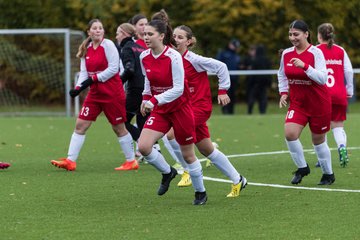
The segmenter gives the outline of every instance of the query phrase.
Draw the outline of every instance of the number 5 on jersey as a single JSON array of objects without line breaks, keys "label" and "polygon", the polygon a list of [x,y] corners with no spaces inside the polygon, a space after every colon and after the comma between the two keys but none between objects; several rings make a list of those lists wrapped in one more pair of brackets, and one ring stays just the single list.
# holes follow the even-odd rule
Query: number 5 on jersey
[{"label": "number 5 on jersey", "polygon": [[152,125],[154,122],[155,117],[149,117],[147,121],[146,120],[146,125]]}]

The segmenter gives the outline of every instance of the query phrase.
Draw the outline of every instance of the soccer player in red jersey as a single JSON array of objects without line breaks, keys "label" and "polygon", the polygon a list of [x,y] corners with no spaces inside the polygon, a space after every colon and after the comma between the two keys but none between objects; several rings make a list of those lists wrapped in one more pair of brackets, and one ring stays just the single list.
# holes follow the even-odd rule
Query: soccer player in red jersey
[{"label": "soccer player in red jersey", "polygon": [[352,97],[353,93],[353,70],[351,62],[345,50],[340,46],[335,43],[334,39],[335,37],[333,24],[329,23],[323,23],[318,28],[318,32],[317,36],[319,44],[317,47],[323,52],[326,62],[328,77],[326,84],[330,92],[332,103],[331,126],[334,138],[338,148],[340,164],[344,168],[349,161],[346,148],[347,139],[344,127],[344,122],[346,118],[347,105],[348,103],[347,99]]},{"label": "soccer player in red jersey", "polygon": [[330,130],[331,110],[331,98],[326,84],[327,78],[327,73],[325,59],[323,54],[320,49],[311,44],[309,28],[307,24],[301,20],[295,20],[290,24],[289,31],[289,39],[293,46],[284,50],[281,57],[280,67],[278,72],[279,90],[281,95],[279,105],[281,107],[287,106],[287,102],[290,102],[285,121],[285,134],[286,142],[292,158],[298,169],[294,172],[294,176],[290,183],[297,184],[301,182],[303,177],[310,173],[310,169],[305,159],[302,145],[299,138],[304,128],[308,123],[311,131],[312,142],[323,173],[319,185],[330,185],[336,180],[332,169],[331,160],[331,153],[326,140],[326,133]]},{"label": "soccer player in red jersey", "polygon": [[162,173],[163,177],[158,191],[158,195],[162,195],[167,192],[171,181],[177,175],[177,171],[167,163],[161,153],[152,147],[155,142],[161,138],[173,127],[175,134],[177,140],[181,146],[181,151],[187,163],[195,192],[195,196],[194,205],[202,205],[206,203],[207,197],[203,182],[202,167],[194,152],[195,131],[194,118],[189,99],[189,90],[186,84],[182,58],[180,54],[169,46],[171,41],[173,41],[173,35],[170,26],[165,22],[161,20],[151,20],[145,28],[145,33],[144,40],[149,49],[145,50],[140,56],[141,64],[145,80],[143,96],[143,102],[141,106],[141,111],[144,115],[149,112],[151,113],[141,133],[139,141],[139,150],[147,161]]},{"label": "soccer player in red jersey", "polygon": [[[227,94],[227,90],[230,86],[230,76],[226,65],[218,60],[201,56],[187,49],[196,45],[196,39],[193,35],[192,30],[187,26],[183,25],[175,28],[174,33],[174,38],[177,44],[176,48],[183,57],[185,76],[188,82],[191,98],[191,105],[194,112],[196,135],[196,145],[200,152],[206,157],[211,160],[214,165],[225,175],[233,181],[231,192],[226,197],[235,197],[239,196],[241,189],[245,188],[247,182],[246,178],[241,176],[233,166],[227,157],[220,151],[214,148],[206,121],[210,118],[212,110],[212,99],[207,72],[213,72],[219,77],[218,103],[223,106],[229,103],[230,99]],[[183,177],[177,186],[187,186],[187,172],[184,172]],[[172,146],[179,148],[176,141],[169,132],[169,140]]]},{"label": "soccer player in red jersey", "polygon": [[90,127],[93,121],[96,121],[97,116],[103,111],[117,137],[126,159],[126,165],[122,170],[134,170],[138,168],[138,164],[135,159],[135,155],[133,147],[133,141],[131,136],[125,127],[126,116],[125,103],[125,95],[122,83],[119,74],[119,55],[114,43],[108,39],[104,39],[104,27],[99,19],[94,19],[89,22],[87,31],[88,37],[80,46],[77,55],[81,60],[80,74],[75,89],[70,90],[70,95],[73,97],[77,96],[80,92],[90,86],[90,88],[77,119],[75,129],[72,135],[67,157],[59,160],[52,160],[51,162],[54,166],[71,171],[76,170],[76,161],[85,140],[85,133]]}]

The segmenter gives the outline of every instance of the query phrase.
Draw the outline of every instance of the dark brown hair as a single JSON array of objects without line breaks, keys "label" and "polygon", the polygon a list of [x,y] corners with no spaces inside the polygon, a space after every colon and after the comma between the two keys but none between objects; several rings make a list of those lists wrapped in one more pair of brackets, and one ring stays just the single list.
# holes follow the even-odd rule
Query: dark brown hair
[{"label": "dark brown hair", "polygon": [[[173,37],[173,29],[172,29],[168,15],[164,9],[159,10],[161,11],[155,13],[152,17],[150,22],[147,24],[155,28],[158,32],[163,33],[165,34],[164,41],[163,43],[166,45],[171,45],[175,47],[177,45],[175,40]],[[163,29],[165,26],[165,30]]]},{"label": "dark brown hair", "polygon": [[335,42],[335,38],[334,29],[333,25],[330,23],[322,23],[318,28],[318,32],[323,40],[326,41],[327,41],[327,47],[330,49]]},{"label": "dark brown hair", "polygon": [[290,24],[289,29],[294,28],[294,29],[298,29],[305,33],[308,32],[308,35],[307,40],[310,44],[311,42],[311,38],[309,28],[307,24],[302,20],[295,20]]},{"label": "dark brown hair", "polygon": [[133,16],[129,21],[129,23],[133,24],[131,25],[136,25],[138,21],[142,19],[147,19],[145,18],[147,17],[142,14],[137,14]]}]

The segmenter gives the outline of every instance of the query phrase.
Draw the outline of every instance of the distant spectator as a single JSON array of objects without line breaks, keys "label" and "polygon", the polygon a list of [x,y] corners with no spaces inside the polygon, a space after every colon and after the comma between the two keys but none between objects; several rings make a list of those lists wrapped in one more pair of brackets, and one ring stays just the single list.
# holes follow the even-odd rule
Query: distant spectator
[{"label": "distant spectator", "polygon": [[[226,47],[226,48],[219,52],[216,58],[217,59],[222,62],[224,62],[227,66],[229,70],[239,70],[240,62],[240,57],[237,53],[238,48],[239,50],[240,44],[239,40],[238,40],[234,38],[230,41]],[[228,95],[230,98],[231,102],[225,106],[222,107],[222,113],[225,114],[234,114],[234,106],[236,102],[236,91],[238,84],[238,76],[232,75],[230,77],[231,82],[231,86],[228,90]]]},{"label": "distant spectator", "polygon": [[[258,101],[259,107],[259,111],[262,115],[266,113],[267,103],[267,93],[268,89],[271,85],[271,75],[248,75],[246,79],[246,83],[247,105],[248,105],[247,112],[248,114],[252,114],[254,105],[256,101]],[[249,50],[248,55],[245,59],[242,65],[242,69],[249,70],[263,70],[271,68],[271,64],[270,60],[266,56],[265,51],[265,47],[262,45],[252,45]]]}]

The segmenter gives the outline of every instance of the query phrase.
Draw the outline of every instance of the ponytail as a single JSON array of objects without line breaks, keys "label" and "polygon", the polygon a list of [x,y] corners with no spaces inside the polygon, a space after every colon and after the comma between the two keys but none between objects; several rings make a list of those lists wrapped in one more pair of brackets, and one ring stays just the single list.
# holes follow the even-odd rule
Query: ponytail
[{"label": "ponytail", "polygon": [[333,45],[335,43],[335,39],[334,28],[332,24],[330,23],[322,23],[318,28],[318,32],[323,40],[327,42],[327,48],[330,49]]},{"label": "ponytail", "polygon": [[[164,45],[171,45],[174,47],[178,46],[177,45],[175,40],[173,37],[173,29],[172,29],[168,15],[164,9],[161,9],[160,11],[152,15],[151,22],[153,22],[154,26],[149,23],[150,26],[152,26],[158,31],[165,34],[164,40],[163,41]],[[161,29],[161,30],[154,25],[161,25],[163,24],[159,24],[158,20],[164,24],[164,26],[161,26],[162,29],[165,26],[165,30]],[[157,21],[154,23],[153,21]]]},{"label": "ponytail", "polygon": [[188,48],[193,48],[196,44],[197,41],[196,38],[193,33],[190,27],[189,27],[185,25],[181,25],[179,26],[174,29],[179,29],[184,31],[186,34],[187,41],[188,40],[190,40],[190,45],[189,43]]},{"label": "ponytail", "polygon": [[76,57],[81,58],[82,58],[86,55],[87,51],[87,48],[91,41],[91,40],[90,36],[86,38],[81,44],[78,49],[78,51],[76,55]]}]

